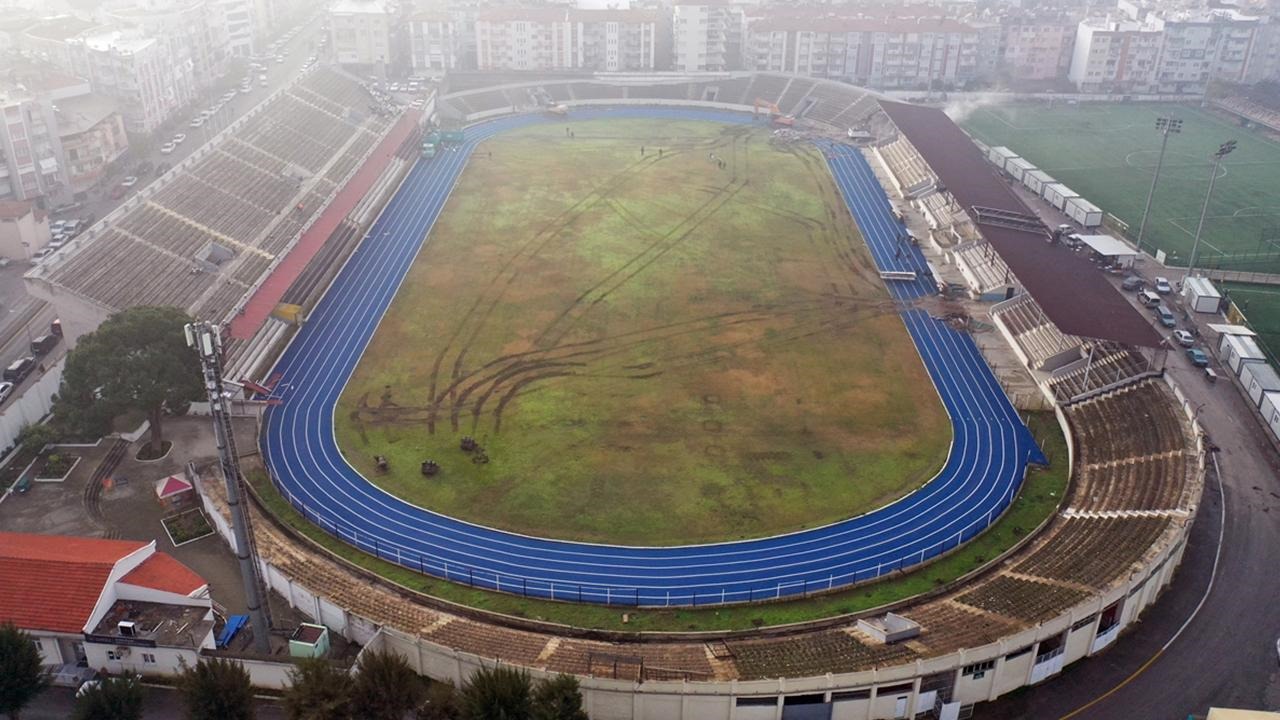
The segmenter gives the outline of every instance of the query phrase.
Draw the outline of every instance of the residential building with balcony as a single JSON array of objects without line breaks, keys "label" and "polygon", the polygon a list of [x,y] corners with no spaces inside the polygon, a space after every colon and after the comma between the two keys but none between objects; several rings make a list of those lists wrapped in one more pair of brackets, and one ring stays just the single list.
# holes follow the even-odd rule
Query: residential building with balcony
[{"label": "residential building with balcony", "polygon": [[654,70],[658,68],[659,31],[662,26],[660,14],[656,11],[642,10],[600,10],[571,10],[570,17],[575,44],[576,67],[600,71],[637,71]]},{"label": "residential building with balcony", "polygon": [[1071,65],[1072,53],[1076,37],[1077,21],[1066,15],[1034,16],[1015,15],[1002,18],[999,45],[1000,62],[998,69],[1011,80],[1035,81],[1049,81],[1065,77]]},{"label": "residential building with balcony", "polygon": [[1104,18],[1090,18],[1078,22],[1068,78],[1081,92],[1146,92],[1151,89],[1156,68],[1160,61],[1163,32],[1158,24],[1149,20],[1117,19],[1109,16]]},{"label": "residential building with balcony", "polygon": [[408,20],[410,40],[410,62],[414,74],[428,74],[439,73],[460,68],[464,50],[463,38],[459,28],[447,13],[436,11],[420,11],[411,15]]},{"label": "residential building with balcony", "polygon": [[173,62],[181,66],[184,74],[190,74],[197,90],[203,90],[212,86],[226,73],[227,62],[231,55],[227,19],[217,11],[213,4],[218,0],[123,0],[100,12],[104,20],[120,28],[136,27],[141,34],[152,37]]},{"label": "residential building with balcony", "polygon": [[94,92],[111,97],[122,111],[126,128],[130,133],[143,134],[150,133],[196,99],[196,86],[193,64],[178,57],[171,52],[173,45],[145,34],[138,28],[106,28],[77,37],[74,41],[74,75],[88,79]]},{"label": "residential building with balcony", "polygon": [[743,6],[708,0],[690,0],[686,2],[678,2],[671,7],[672,57],[672,69],[679,72],[722,71],[737,70],[749,67],[745,55],[747,39],[747,19]]},{"label": "residential building with balcony", "polygon": [[394,61],[392,33],[395,17],[392,7],[382,0],[336,0],[330,5],[328,15],[330,37],[335,58],[339,64],[384,68]]},{"label": "residential building with balcony", "polygon": [[475,22],[475,43],[478,69],[547,70],[640,71],[656,69],[658,40],[661,16],[656,11],[599,9],[566,9],[544,7],[495,9],[481,14]]},{"label": "residential building with balcony", "polygon": [[794,73],[848,81],[855,84],[878,88],[922,88],[960,85],[978,77],[979,32],[973,28],[955,20],[940,18],[898,19],[827,16],[771,15],[752,20],[748,29],[748,63],[753,70]]},{"label": "residential building with balcony", "polygon": [[83,191],[101,180],[113,162],[126,153],[129,147],[124,121],[115,101],[105,96],[94,94],[86,94],[58,101],[56,108],[58,132],[68,184],[73,192]]},{"label": "residential building with balcony", "polygon": [[53,101],[49,95],[37,94],[22,84],[0,89],[0,199],[28,200],[57,193],[67,184],[66,169],[60,161],[62,156]]}]

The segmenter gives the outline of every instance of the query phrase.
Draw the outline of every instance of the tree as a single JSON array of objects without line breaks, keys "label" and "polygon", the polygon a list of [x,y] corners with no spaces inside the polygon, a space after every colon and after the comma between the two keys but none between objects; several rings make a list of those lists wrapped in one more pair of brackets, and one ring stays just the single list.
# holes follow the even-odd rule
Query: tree
[{"label": "tree", "polygon": [[179,415],[185,413],[191,402],[203,396],[203,383],[199,359],[194,351],[186,346],[183,328],[191,319],[178,309],[166,307],[134,307],[112,315],[96,330],[81,337],[69,356],[53,410],[60,422],[76,434],[99,435],[109,431],[112,419],[128,410],[143,413],[150,422],[150,450],[154,456],[163,452],[162,421],[166,410]]},{"label": "tree", "polygon": [[283,692],[283,704],[290,720],[350,720],[355,717],[352,705],[354,681],[350,674],[321,658],[309,658],[300,661],[297,668],[290,672],[290,687]]},{"label": "tree", "polygon": [[461,720],[461,714],[457,691],[451,682],[431,682],[425,691],[424,699],[417,712],[416,720]]},{"label": "tree", "polygon": [[182,697],[188,720],[253,720],[255,713],[253,702],[253,690],[248,672],[233,660],[221,658],[203,659],[193,667],[184,669],[176,682]]},{"label": "tree", "polygon": [[55,427],[47,423],[37,423],[24,426],[20,431],[17,438],[17,444],[29,452],[38,452],[47,445],[60,441],[60,434]]},{"label": "tree", "polygon": [[43,667],[41,656],[31,636],[10,622],[0,623],[0,713],[5,713],[12,720],[17,720],[22,709],[49,686],[49,678]]},{"label": "tree", "polygon": [[570,675],[560,674],[553,678],[543,680],[538,686],[533,697],[535,720],[588,720],[588,716],[582,708],[583,700],[577,679]]},{"label": "tree", "polygon": [[360,656],[354,684],[353,705],[359,709],[360,717],[372,720],[401,720],[417,709],[423,694],[423,682],[403,657],[395,653],[382,651],[366,652]]},{"label": "tree", "polygon": [[472,675],[461,691],[460,705],[463,719],[468,720],[530,720],[533,716],[532,683],[530,676],[525,670],[506,666],[496,666],[491,668],[483,667]]},{"label": "tree", "polygon": [[71,720],[142,720],[143,689],[136,674],[122,677],[107,678],[78,694]]}]

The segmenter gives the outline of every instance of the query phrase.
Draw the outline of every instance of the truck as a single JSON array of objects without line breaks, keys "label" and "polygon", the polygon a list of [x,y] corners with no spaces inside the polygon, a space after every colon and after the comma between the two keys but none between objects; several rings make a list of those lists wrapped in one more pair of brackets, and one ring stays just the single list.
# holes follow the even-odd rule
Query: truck
[{"label": "truck", "polygon": [[434,157],[436,153],[436,144],[423,140],[421,147],[421,157],[425,159],[429,159]]},{"label": "truck", "polygon": [[460,144],[464,142],[465,138],[463,130],[457,129],[459,130],[445,130],[441,132],[441,144]]}]

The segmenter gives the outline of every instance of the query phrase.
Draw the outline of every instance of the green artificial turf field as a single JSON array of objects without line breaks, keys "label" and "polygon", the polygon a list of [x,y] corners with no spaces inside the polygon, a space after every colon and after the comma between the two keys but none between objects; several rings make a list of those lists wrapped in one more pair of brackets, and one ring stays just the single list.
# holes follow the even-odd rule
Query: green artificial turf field
[{"label": "green artificial turf field", "polygon": [[[901,321],[887,296],[820,155],[809,146],[772,147],[768,129],[700,122],[614,120],[575,123],[573,139],[557,124],[523,129],[488,140],[474,155],[339,402],[337,436],[348,460],[377,484],[422,506],[485,525],[546,536],[631,544],[677,544],[749,537],[829,523],[879,506],[927,482],[944,462],[950,439],[950,424]],[[418,468],[428,457],[440,463],[441,474],[426,479]],[[462,437],[473,436],[483,450],[462,452]],[[390,469],[378,472],[373,456],[386,455]]]},{"label": "green artificial turf field", "polygon": [[1280,286],[1274,285],[1234,283],[1221,283],[1222,288],[1229,293],[1230,297],[1245,316],[1255,331],[1274,357],[1280,352]]},{"label": "green artificial turf field", "polygon": [[1211,155],[1225,140],[1236,139],[1240,145],[1223,161],[1208,214],[1197,265],[1233,269],[1256,269],[1260,259],[1274,272],[1280,272],[1280,143],[1212,114],[1193,107],[1164,104],[1095,103],[1075,105],[1038,103],[981,106],[961,121],[962,127],[987,145],[1006,145],[1098,206],[1128,224],[1131,240],[1136,238],[1162,139],[1154,127],[1156,117],[1167,114],[1184,120],[1181,134],[1171,135],[1147,227],[1145,246],[1153,244],[1170,255],[1170,264],[1186,265],[1208,183]]}]

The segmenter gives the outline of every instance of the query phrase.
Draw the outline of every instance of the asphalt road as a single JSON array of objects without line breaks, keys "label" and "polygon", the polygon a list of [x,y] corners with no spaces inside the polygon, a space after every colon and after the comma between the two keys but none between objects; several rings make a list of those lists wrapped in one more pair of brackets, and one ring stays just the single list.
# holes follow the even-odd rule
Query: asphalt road
[{"label": "asphalt road", "polygon": [[[1215,479],[1210,476],[1184,561],[1170,588],[1129,633],[1101,655],[1076,664],[1041,687],[1016,693],[995,703],[979,706],[975,718],[1083,718],[1104,720],[1142,718],[1180,720],[1191,714],[1204,715],[1211,706],[1274,710],[1280,707],[1280,670],[1275,643],[1280,631],[1280,494],[1280,460],[1242,394],[1232,383],[1228,370],[1214,363],[1224,377],[1211,385],[1180,349],[1169,352],[1167,370],[1199,412],[1199,420],[1220,451],[1216,453],[1223,490],[1220,497]],[[1210,593],[1205,596],[1222,527],[1221,555]],[[1176,641],[1169,642],[1204,597],[1204,604]],[[1203,332],[1208,317],[1193,318]],[[1224,495],[1225,525],[1218,524]]]}]

